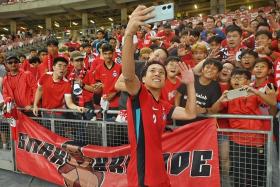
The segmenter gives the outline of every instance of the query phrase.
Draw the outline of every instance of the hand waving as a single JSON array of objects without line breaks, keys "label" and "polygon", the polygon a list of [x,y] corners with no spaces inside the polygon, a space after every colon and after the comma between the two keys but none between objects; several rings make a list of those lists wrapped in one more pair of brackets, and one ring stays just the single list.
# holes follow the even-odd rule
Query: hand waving
[{"label": "hand waving", "polygon": [[181,76],[180,80],[182,83],[187,85],[191,83],[194,83],[194,74],[190,66],[189,67],[183,62],[178,62],[179,70],[181,74]]}]

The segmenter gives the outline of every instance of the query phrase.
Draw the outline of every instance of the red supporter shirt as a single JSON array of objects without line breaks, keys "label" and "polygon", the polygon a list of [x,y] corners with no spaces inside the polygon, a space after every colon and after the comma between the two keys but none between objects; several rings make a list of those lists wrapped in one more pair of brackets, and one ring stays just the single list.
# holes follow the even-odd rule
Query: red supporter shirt
[{"label": "red supporter shirt", "polygon": [[[95,83],[94,82],[93,74],[88,71],[85,71],[85,75],[84,75],[82,80],[83,80],[82,82],[87,85],[91,85]],[[88,102],[92,101],[93,96],[93,92],[90,92],[84,89],[83,88],[82,96],[85,103]],[[79,77],[79,74],[75,74],[75,73],[73,70],[68,77],[69,81],[72,78]]]},{"label": "red supporter shirt", "polygon": [[21,66],[21,67],[24,71],[28,71],[28,70],[30,66],[29,60],[25,59],[27,60],[24,60]]},{"label": "red supporter shirt", "polygon": [[89,53],[91,54],[87,54],[84,60],[84,67],[88,70],[90,70],[91,66],[92,65],[94,60],[95,60],[96,56],[94,53]]},{"label": "red supporter shirt", "polygon": [[52,72],[53,70],[53,61],[54,59],[58,54],[57,55],[53,57],[54,56],[48,55],[46,55],[43,59],[42,65],[43,63],[42,68],[46,69],[45,70],[45,72]]},{"label": "red supporter shirt", "polygon": [[80,43],[76,42],[71,42],[73,41],[69,42],[68,42],[64,44],[65,46],[74,48],[75,50],[79,50],[80,46],[81,46]]},{"label": "red supporter shirt", "polygon": [[155,31],[151,31],[147,33],[146,32],[144,39],[144,47],[150,47],[152,44],[151,38],[156,36],[156,32]]},{"label": "red supporter shirt", "polygon": [[[111,69],[108,69],[104,62],[98,66],[94,74],[94,78],[97,83],[98,81],[102,83],[104,87],[103,88],[103,95],[105,94],[109,94],[113,92],[116,92],[115,87],[114,87],[117,80],[121,73],[121,65],[114,62],[113,63],[113,67],[112,65]],[[118,107],[118,102],[119,96],[115,96],[110,102],[110,107]]]},{"label": "red supporter shirt", "polygon": [[90,70],[91,72],[95,72],[97,67],[101,64],[105,63],[104,62],[104,60],[99,57],[101,56],[97,56],[93,61],[91,65]]},{"label": "red supporter shirt", "polygon": [[43,90],[42,97],[42,107],[45,108],[49,109],[62,108],[64,104],[64,96],[68,94],[71,96],[71,85],[69,81],[65,78],[64,78],[58,82],[54,82],[53,78],[52,77],[52,73],[45,73],[40,79],[38,83],[39,86],[42,86],[42,92]]},{"label": "red supporter shirt", "polygon": [[34,77],[36,81],[37,82],[41,76],[41,74],[42,74],[40,69],[39,66],[35,67],[31,66],[28,61],[25,61],[23,64],[22,69],[25,71],[30,71],[31,73]]},{"label": "red supporter shirt", "polygon": [[181,60],[187,65],[189,65],[193,68],[195,66],[195,62],[192,57],[192,52],[188,52],[187,54],[181,57]]},{"label": "red supporter shirt", "polygon": [[156,36],[159,37],[163,37],[163,41],[162,39],[164,47],[167,49],[171,46],[171,41],[175,35],[175,34],[174,32],[170,32],[168,35],[162,30],[163,31],[159,31]]},{"label": "red supporter shirt", "polygon": [[[227,101],[228,102],[223,102],[223,107],[227,109],[227,113],[231,114],[250,115],[262,115],[262,113],[259,108],[259,106],[264,103],[263,102],[259,97],[255,95],[253,95],[246,97],[242,97]],[[270,128],[264,120],[244,119],[229,119],[229,124],[230,128],[236,129],[257,130],[269,130]],[[241,133],[244,135],[240,136],[233,136],[229,138],[236,143],[243,145],[260,146],[264,145],[264,136],[260,134],[253,134]]]},{"label": "red supporter shirt", "polygon": [[165,86],[162,88],[161,93],[161,99],[165,101],[166,101],[172,105],[174,105],[175,101],[175,96],[177,92],[177,88],[179,87],[181,83],[180,84],[179,78],[178,80],[177,78],[175,83],[173,83],[167,78],[165,82]]},{"label": "red supporter shirt", "polygon": [[162,134],[166,124],[166,120],[171,120],[171,117],[174,110],[174,107],[168,103],[162,100],[156,101],[146,87],[142,84],[138,95],[131,97],[128,100],[127,106],[128,118],[128,135],[131,148],[131,156],[127,172],[128,182],[128,186],[164,186],[162,187],[170,186],[170,181],[165,169],[165,164],[163,159],[162,144]]},{"label": "red supporter shirt", "polygon": [[29,72],[20,71],[17,75],[14,76],[9,73],[4,77],[3,82],[3,97],[5,100],[8,96],[14,99],[17,106],[20,107],[24,107],[29,105],[33,105],[35,93],[37,87],[35,79],[31,73]]}]

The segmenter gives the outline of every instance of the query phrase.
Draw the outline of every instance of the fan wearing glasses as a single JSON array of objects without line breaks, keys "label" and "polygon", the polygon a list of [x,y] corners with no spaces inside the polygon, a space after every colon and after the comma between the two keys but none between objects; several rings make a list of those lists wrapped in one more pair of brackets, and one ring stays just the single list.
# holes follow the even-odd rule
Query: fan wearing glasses
[{"label": "fan wearing glasses", "polygon": [[35,92],[36,90],[36,82],[34,76],[28,71],[24,72],[24,71],[20,69],[20,62],[19,58],[15,55],[11,55],[6,58],[6,60],[5,64],[8,72],[4,78],[3,81],[3,94],[4,100],[8,98],[12,98],[17,106],[18,107],[25,108],[25,112],[29,112],[33,113],[31,109],[33,104]]}]

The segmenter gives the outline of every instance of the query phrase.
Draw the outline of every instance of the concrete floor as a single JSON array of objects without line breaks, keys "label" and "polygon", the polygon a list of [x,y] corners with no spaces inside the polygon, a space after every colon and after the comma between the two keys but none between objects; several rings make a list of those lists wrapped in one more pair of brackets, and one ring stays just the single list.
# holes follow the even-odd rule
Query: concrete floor
[{"label": "concrete floor", "polygon": [[50,183],[39,179],[28,175],[20,174],[13,172],[5,170],[0,169],[0,187],[60,187],[58,186]]}]

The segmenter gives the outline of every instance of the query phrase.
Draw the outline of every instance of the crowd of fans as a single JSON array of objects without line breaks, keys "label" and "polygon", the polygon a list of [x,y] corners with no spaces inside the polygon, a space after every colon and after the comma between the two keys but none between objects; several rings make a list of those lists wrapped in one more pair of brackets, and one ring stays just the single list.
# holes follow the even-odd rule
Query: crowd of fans
[{"label": "crowd of fans", "polygon": [[[280,25],[279,21],[280,13],[278,9],[264,8],[253,11],[240,10],[226,14],[203,17],[195,17],[152,24],[148,27],[140,27],[133,39],[136,63],[136,73],[141,81],[141,72],[147,63],[157,61],[165,65],[167,75],[165,85],[161,94],[161,98],[173,105],[184,107],[187,99],[186,95],[187,91],[185,85],[181,85],[179,71],[178,62],[183,62],[193,69],[195,76],[195,83],[197,106],[197,113],[218,113],[262,115],[271,115],[276,116],[280,99],[277,89],[280,85]],[[74,118],[87,120],[96,119],[94,114],[88,115],[88,111],[98,108],[113,110],[122,110],[122,117],[125,121],[123,112],[126,108],[126,101],[128,94],[121,92],[115,88],[115,84],[122,72],[122,45],[124,41],[125,25],[118,25],[109,34],[102,29],[97,30],[95,38],[81,37],[80,42],[75,38],[62,45],[66,51],[59,53],[59,43],[57,39],[50,38],[46,41],[47,49],[31,49],[29,56],[1,53],[0,58],[0,73],[2,86],[3,102],[8,99],[13,99],[17,107],[24,108],[23,112],[30,116],[58,117],[62,118],[66,116],[60,112],[52,113],[44,111],[41,115],[38,108],[53,109],[67,108],[78,111]],[[270,130],[269,123],[261,120],[239,119],[219,120],[219,127],[258,130]],[[250,146],[256,149],[264,146],[264,138],[254,135],[251,142],[246,139],[230,139],[234,144],[245,147]],[[242,89],[247,91],[248,95],[230,99],[230,90]],[[227,150],[229,145],[229,137],[223,135],[221,146],[221,150]],[[177,121],[176,126],[203,119],[199,117],[191,121]],[[228,167],[228,155],[225,153],[224,166]],[[257,166],[262,166],[258,158],[258,151],[255,156]],[[5,145],[5,136],[1,132],[2,141]],[[108,120],[113,120],[112,116],[108,116]]]},{"label": "crowd of fans", "polygon": [[21,3],[33,1],[35,0],[0,0],[0,4],[2,5],[13,4],[17,3]]},{"label": "crowd of fans", "polygon": [[45,42],[48,37],[48,35],[37,34],[33,34],[32,31],[33,30],[27,31],[29,32],[20,31],[16,34],[7,35],[3,35],[1,36],[0,45],[0,52],[3,53],[10,52],[14,50],[23,49],[29,47],[35,46],[40,43]]}]

